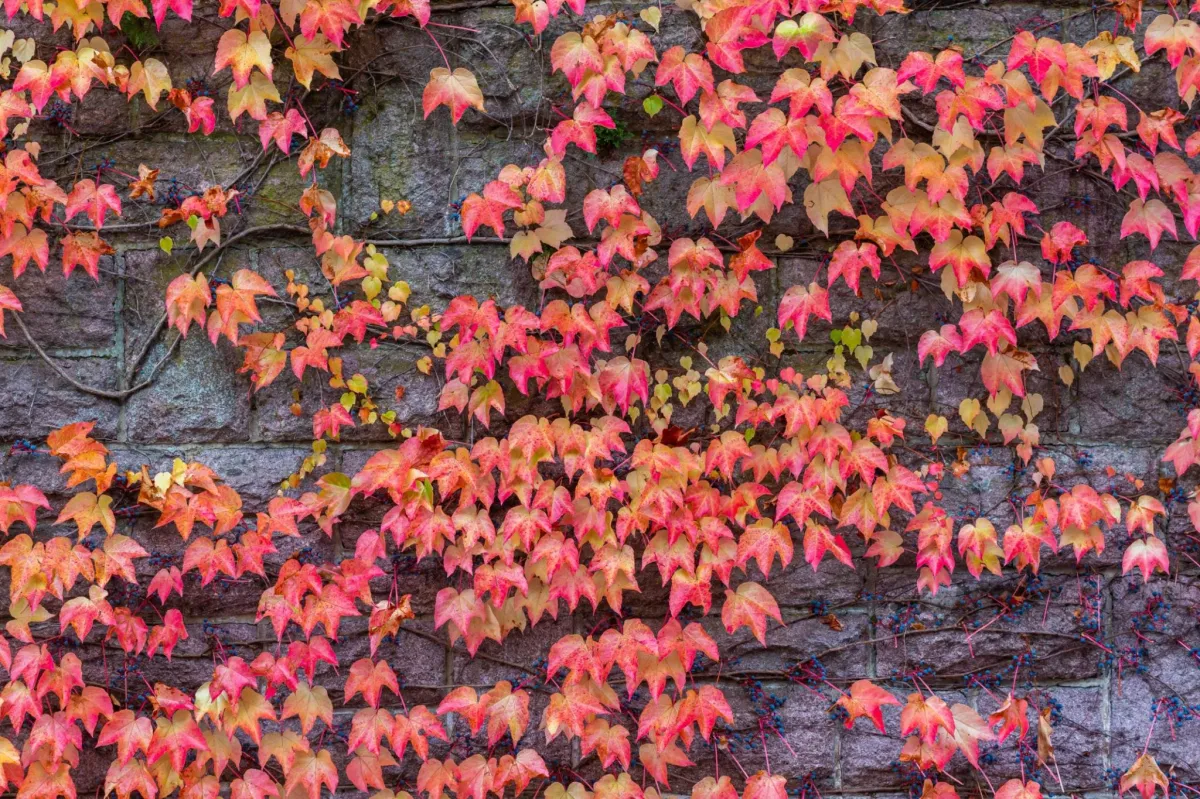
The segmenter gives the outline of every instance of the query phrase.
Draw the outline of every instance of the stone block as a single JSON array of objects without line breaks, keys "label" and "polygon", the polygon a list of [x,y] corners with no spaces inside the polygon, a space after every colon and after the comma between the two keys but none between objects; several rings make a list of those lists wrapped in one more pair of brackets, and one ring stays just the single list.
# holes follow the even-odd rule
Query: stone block
[{"label": "stone block", "polygon": [[151,443],[235,442],[248,440],[250,428],[250,408],[248,379],[235,373],[242,363],[230,347],[219,343],[215,346],[199,335],[194,334],[181,342],[174,353],[168,355],[168,345],[160,342],[151,351],[147,361],[153,364],[166,357],[166,363],[152,385],[130,398],[127,406],[128,434],[131,441]]},{"label": "stone block", "polygon": [[[90,395],[78,390],[36,355],[31,358],[0,360],[0,374],[5,390],[5,402],[0,405],[0,436],[3,440],[30,439],[40,442],[50,431],[76,421],[96,421],[92,436],[104,440],[112,440],[118,435],[120,409],[116,401]],[[59,367],[81,384],[107,391],[119,390],[119,372],[113,360],[92,357],[72,358],[53,356]]]},{"label": "stone block", "polygon": [[[64,278],[55,263],[43,274],[33,265],[9,285],[20,300],[24,309],[22,319],[39,345],[46,350],[102,350],[112,346],[116,330],[117,298],[121,273],[113,257],[105,257],[100,260],[100,280],[94,280],[81,269],[76,269],[70,278]],[[22,332],[14,323],[8,331],[9,337],[3,342],[3,349],[14,348],[31,351]]]}]

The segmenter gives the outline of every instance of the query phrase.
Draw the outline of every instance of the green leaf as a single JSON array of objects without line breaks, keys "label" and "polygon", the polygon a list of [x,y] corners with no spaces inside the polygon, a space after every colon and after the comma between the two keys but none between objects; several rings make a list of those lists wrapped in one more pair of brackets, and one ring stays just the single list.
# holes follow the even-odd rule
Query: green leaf
[{"label": "green leaf", "polygon": [[159,39],[151,19],[138,17],[126,11],[121,18],[120,28],[133,48],[137,50],[142,50],[159,45]]},{"label": "green leaf", "polygon": [[664,102],[662,98],[656,94],[646,97],[643,101],[643,108],[648,115],[654,117],[663,110]]},{"label": "green leaf", "polygon": [[164,236],[159,241],[159,248],[168,255],[172,253],[174,244],[172,238],[168,236]]}]

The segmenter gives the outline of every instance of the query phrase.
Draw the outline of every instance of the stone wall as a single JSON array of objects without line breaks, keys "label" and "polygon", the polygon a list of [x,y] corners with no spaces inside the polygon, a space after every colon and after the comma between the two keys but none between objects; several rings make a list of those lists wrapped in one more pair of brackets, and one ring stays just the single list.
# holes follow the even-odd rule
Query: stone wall
[{"label": "stone wall", "polygon": [[[769,757],[772,768],[823,794],[903,794],[915,777],[898,766],[897,712],[887,713],[887,738],[861,724],[846,731],[803,681],[906,677],[914,673],[948,699],[989,703],[1015,681],[1053,712],[1061,783],[1042,772],[1048,791],[1103,793],[1142,750],[1159,698],[1200,703],[1200,670],[1185,646],[1200,645],[1195,606],[1200,588],[1193,568],[1143,589],[1120,576],[1118,530],[1107,551],[1078,568],[1068,552],[1046,560],[1039,578],[1007,576],[976,583],[960,570],[952,587],[919,599],[911,568],[851,572],[828,560],[816,574],[800,558],[769,583],[789,623],[770,632],[766,649],[745,634],[729,641],[713,617],[705,621],[730,657],[725,668],[742,732],[729,746],[748,773]],[[0,441],[41,440],[56,426],[87,418],[123,467],[163,468],[176,456],[209,464],[242,494],[249,509],[263,505],[311,449],[311,413],[337,396],[312,369],[300,385],[289,374],[255,394],[235,350],[195,334],[181,342],[158,325],[166,284],[200,258],[181,241],[170,256],[159,248],[155,204],[132,203],[108,238],[118,251],[102,262],[101,280],[32,271],[15,281],[30,331],[59,372],[15,329],[0,346]],[[538,40],[513,26],[511,6],[485,1],[435,6],[434,21],[478,31],[439,30],[458,60],[474,69],[487,97],[487,115],[469,113],[456,130],[443,112],[422,121],[419,91],[440,57],[426,34],[406,24],[374,26],[360,33],[344,71],[359,108],[347,114],[335,99],[317,100],[317,112],[339,127],[354,154],[321,177],[338,199],[342,230],[372,239],[420,301],[437,307],[464,292],[537,307],[541,295],[527,267],[495,239],[466,244],[453,206],[509,162],[529,164],[566,88],[549,70],[548,51],[560,22]],[[184,135],[179,117],[97,91],[71,109],[70,131],[39,123],[43,171],[65,185],[106,157],[131,174],[141,162],[162,169],[160,188],[235,184],[244,192],[239,211],[226,219],[225,236],[251,231],[219,257],[218,277],[248,265],[281,288],[288,268],[324,286],[295,204],[302,186],[292,162],[261,153],[252,123],[244,130],[219,115],[219,131],[207,140]],[[1166,346],[1157,369],[1136,355],[1120,369],[1096,362],[1067,389],[1055,373],[1071,360],[1071,337],[1050,341],[1027,342],[1040,360],[1030,388],[1045,397],[1039,423],[1045,454],[1055,457],[1061,479],[1111,490],[1127,473],[1156,486],[1164,447],[1179,433],[1187,407],[1187,362]],[[916,337],[952,308],[932,282],[912,283],[885,270],[879,283],[866,278],[861,299],[840,286],[831,301],[838,327],[855,311],[879,322],[875,351],[893,353],[899,395],[879,398],[855,383],[852,420],[860,423],[884,406],[910,420],[909,443],[920,449],[925,415],[937,411],[953,421],[943,446],[962,446],[969,471],[944,485],[944,507],[961,519],[986,512],[1001,525],[1011,493],[1028,475],[994,430],[981,442],[956,421],[959,400],[983,395],[976,362],[955,358],[935,376],[915,360]],[[497,646],[488,641],[474,660],[432,630],[432,599],[443,578],[435,563],[409,567],[401,589],[412,593],[419,620],[381,650],[403,676],[408,704],[437,702],[447,685],[524,678],[560,635],[590,625],[582,616],[546,622]],[[967,54],[1002,54],[1015,29],[1064,20],[1045,34],[1083,42],[1109,23],[1087,5],[984,2],[917,2],[913,13],[882,22],[865,12],[859,25],[875,39],[880,64],[896,66],[908,49],[961,46]],[[132,701],[145,689],[139,674],[192,688],[207,676],[216,643],[248,657],[275,642],[268,625],[253,621],[260,583],[219,579],[205,590],[189,590],[184,608],[192,635],[168,665],[160,659],[123,665]],[[1152,254],[1138,241],[1116,238],[1125,205],[1075,164],[1070,144],[1051,140],[1045,169],[1027,192],[1042,206],[1041,227],[1069,218],[1093,237],[1086,255],[1108,264],[1149,257],[1174,278],[1189,247],[1168,240]],[[656,145],[668,160],[646,203],[670,235],[700,234],[707,226],[685,216],[681,201],[692,179],[666,141],[678,121],[668,112],[651,121],[639,110],[650,83],[643,76],[615,111],[630,137],[594,157],[574,151],[567,161],[572,209],[589,189],[615,183],[625,156]],[[756,279],[763,316],[739,315],[731,332],[683,323],[682,336],[707,335],[714,351],[768,354],[764,334],[783,290],[812,279],[828,246],[795,204],[776,217],[763,240],[788,232],[799,245]],[[463,422],[437,413],[438,382],[414,368],[420,352],[385,344],[348,353],[345,373],[361,372],[407,424],[436,424],[460,436]],[[207,79],[218,29],[167,22],[160,53],[176,78]],[[1160,719],[1152,737],[1161,764],[1185,780],[1197,777],[1196,726]],[[318,532],[282,545],[279,561],[299,551],[324,560],[353,549],[355,533],[378,521],[367,509],[350,518],[332,539]],[[1159,58],[1118,84],[1150,109],[1174,105],[1171,72]],[[326,468],[350,472],[390,439],[382,429],[349,429],[330,449]],[[1,479],[63,489],[54,460],[17,449],[0,458]],[[153,529],[151,518],[129,518],[120,525],[154,553],[153,569],[182,556],[176,532]],[[667,8],[657,46],[697,46],[699,33],[690,15]],[[818,365],[829,355],[828,326],[818,322],[802,347],[790,347],[784,358],[801,365]],[[664,616],[664,593],[647,578],[630,615]],[[1023,771],[1007,746],[986,767],[994,784]],[[1169,539],[1180,552],[1191,529],[1182,504],[1172,504]],[[775,64],[752,58],[747,81],[768,94]],[[367,653],[365,623],[346,624],[345,651]],[[411,201],[410,215],[369,219],[385,199]],[[757,714],[779,713],[786,739],[758,733]],[[1166,632],[1153,632],[1158,595],[1177,606]],[[281,329],[291,316],[287,304],[267,304],[267,323]],[[546,754],[566,770],[578,754],[554,745]],[[342,678],[323,668],[319,677],[339,703]],[[119,400],[96,395],[74,384],[118,394],[147,380],[148,386]],[[685,352],[668,338],[658,358],[668,363]],[[769,710],[749,680],[783,703]],[[976,790],[978,776],[960,769],[964,790]],[[934,118],[927,103],[908,124]],[[81,654],[95,674],[99,649]],[[722,772],[737,767],[722,753]],[[682,412],[680,425],[702,423]]]}]

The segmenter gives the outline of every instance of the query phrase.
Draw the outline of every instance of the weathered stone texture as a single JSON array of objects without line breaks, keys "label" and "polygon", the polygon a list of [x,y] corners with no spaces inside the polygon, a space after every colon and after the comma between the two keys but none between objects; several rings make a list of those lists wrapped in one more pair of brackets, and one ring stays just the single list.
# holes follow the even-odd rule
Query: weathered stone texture
[{"label": "weathered stone texture", "polygon": [[[960,562],[953,585],[932,598],[917,596],[912,554],[890,569],[849,571],[828,557],[816,573],[798,556],[768,581],[787,624],[771,627],[764,647],[745,630],[729,636],[715,614],[701,621],[722,647],[723,664],[701,662],[692,676],[724,687],[738,720],[719,747],[697,742],[677,790],[714,768],[729,775],[770,766],[796,786],[809,777],[820,793],[894,799],[921,781],[900,759],[899,709],[885,709],[886,737],[865,720],[846,730],[828,707],[836,691],[863,677],[880,681],[900,697],[926,684],[987,716],[1014,686],[1053,716],[1058,772],[1036,775],[1053,792],[1104,792],[1140,752],[1164,697],[1200,704],[1200,668],[1186,647],[1200,643],[1196,617],[1147,633],[1155,591],[1183,605],[1197,602],[1194,571],[1143,590],[1118,575],[1125,529],[1107,532],[1107,549],[1077,565],[1072,552],[1044,553],[1041,574],[970,580]],[[289,369],[270,387],[254,393],[236,349],[195,329],[182,343],[160,325],[166,285],[201,260],[176,229],[173,255],[156,248],[160,203],[129,203],[121,223],[147,226],[113,231],[116,256],[102,259],[99,279],[30,270],[13,282],[34,339],[74,381],[109,392],[150,384],[120,402],[80,391],[49,366],[12,325],[0,348],[0,440],[5,448],[76,420],[91,420],[123,468],[165,469],[175,457],[207,463],[240,493],[250,520],[311,451],[311,414],[341,396],[322,372],[295,381]],[[412,291],[413,302],[439,309],[460,293],[536,308],[544,299],[527,263],[510,259],[504,242],[464,243],[456,206],[507,163],[537,163],[542,132],[570,100],[563,76],[550,74],[548,50],[563,17],[537,42],[518,32],[507,4],[444,12],[438,18],[477,33],[445,36],[455,56],[474,69],[487,95],[488,115],[470,113],[456,130],[442,111],[422,120],[419,89],[441,58],[424,33],[406,24],[381,24],[362,32],[343,73],[377,64],[378,86],[361,83],[360,109],[346,116],[330,101],[322,120],[339,128],[354,154],[318,178],[338,198],[340,231],[372,240]],[[898,396],[880,398],[856,370],[849,416],[859,426],[884,407],[908,419],[907,443],[929,449],[921,425],[930,412],[950,418],[943,451],[961,446],[967,473],[942,485],[941,505],[959,521],[987,514],[1001,530],[1013,520],[1013,490],[1030,476],[993,427],[985,441],[964,428],[956,411],[963,398],[984,396],[976,357],[953,358],[933,376],[916,358],[916,339],[956,312],[933,279],[910,280],[886,263],[878,281],[865,277],[860,297],[840,282],[831,291],[834,325],[814,320],[802,345],[787,334],[784,362],[810,373],[831,356],[830,332],[858,316],[876,320],[875,356],[893,354]],[[206,267],[212,279],[252,267],[281,290],[288,269],[323,294],[328,288],[294,207],[304,185],[292,160],[261,155],[256,135],[218,113],[218,132],[207,141],[185,135],[179,114],[161,115],[97,90],[73,109],[72,125],[93,147],[61,166],[61,182],[106,156],[130,174],[142,163],[162,168],[159,190],[237,184],[243,195],[223,224],[225,239],[261,225],[291,225],[248,235]],[[1067,389],[1056,377],[1078,336],[1067,331],[1052,342],[1031,325],[1019,333],[1040,359],[1029,388],[1043,395],[1041,456],[1055,459],[1058,481],[1110,490],[1127,473],[1152,488],[1166,474],[1160,455],[1184,423],[1183,377],[1173,348],[1164,347],[1159,370],[1135,354],[1119,370],[1097,359]],[[406,703],[435,706],[451,684],[523,683],[533,694],[533,723],[524,740],[556,763],[594,777],[599,770],[559,739],[547,746],[536,725],[554,687],[544,682],[544,658],[555,639],[620,623],[612,612],[561,614],[470,654],[431,623],[436,592],[447,583],[439,559],[396,558],[394,572],[372,582],[374,593],[411,593],[417,620],[379,650],[402,678]],[[210,676],[214,647],[249,659],[276,646],[270,623],[253,621],[264,582],[218,578],[206,587],[191,573],[185,598],[166,603],[185,612],[189,633],[169,664],[157,657],[117,673],[95,640],[79,648],[87,681],[130,689],[130,703],[144,699],[142,677],[194,690]],[[861,12],[881,65],[896,67],[910,50],[960,45],[966,53],[999,55],[1015,29],[1067,18],[1052,34],[1083,42],[1094,35],[1094,17],[1072,3],[936,3],[881,22]],[[755,279],[761,315],[747,307],[728,331],[687,318],[662,343],[654,364],[673,366],[703,334],[714,358],[735,353],[769,359],[765,335],[783,292],[822,273],[832,245],[809,224],[800,202],[805,182],[798,176],[790,186],[796,201],[767,226],[763,244],[786,232],[798,245]],[[707,221],[687,216],[682,201],[693,179],[669,141],[679,121],[669,112],[649,120],[640,109],[654,74],[649,70],[611,110],[630,138],[593,156],[573,150],[568,161],[570,210],[591,190],[616,183],[625,157],[658,146],[665,165],[644,202],[669,237],[706,234]],[[1106,264],[1150,258],[1174,278],[1189,247],[1167,241],[1152,254],[1141,239],[1118,240],[1123,203],[1098,195],[1094,181],[1073,167],[1072,146],[1052,138],[1044,176],[1034,190],[1043,228],[1065,219],[1086,227],[1092,242],[1081,254]],[[344,373],[366,375],[375,399],[407,425],[435,425],[459,441],[481,434],[478,425],[437,411],[441,380],[418,371],[419,350],[382,342],[344,351]],[[322,563],[353,553],[358,536],[382,521],[384,502],[358,503],[332,538],[310,524],[267,559],[273,574],[289,556]],[[218,29],[168,20],[161,33],[176,80],[209,79]],[[67,489],[52,459],[17,448],[0,457],[0,480],[37,483],[60,508]],[[141,516],[119,524],[153,553],[138,573],[143,585],[161,567],[181,564],[185,545],[174,531]],[[1162,763],[1194,776],[1200,765],[1195,724],[1163,717],[1151,739]],[[331,445],[323,471],[353,473],[392,438],[381,426],[358,426]],[[1176,105],[1174,80],[1160,58],[1117,84],[1149,109]],[[641,593],[627,596],[624,615],[663,620],[669,594],[653,569],[639,573]],[[668,8],[658,45],[697,48],[701,36],[690,16]],[[1022,775],[1013,748],[984,744],[984,763],[993,782]],[[344,622],[338,644],[346,664],[369,653],[365,617]],[[315,680],[329,690],[343,728],[363,699],[342,707],[344,675],[322,664]],[[767,97],[777,69],[773,58],[750,56],[745,82]],[[268,329],[286,329],[295,309],[284,296],[259,303]],[[81,793],[102,787],[104,766],[89,752],[77,776]],[[1177,503],[1168,524],[1173,547],[1195,534]],[[716,420],[699,405],[677,412],[677,424],[701,427]],[[412,202],[409,215],[371,218],[384,199]],[[898,173],[882,173],[882,144],[874,153],[879,193],[899,183]],[[978,778],[959,755],[948,770],[971,790]],[[538,404],[509,391],[509,412],[536,412]],[[453,750],[487,752],[481,735]],[[927,121],[937,113],[928,97],[914,111]],[[756,226],[725,223],[728,240]],[[46,149],[62,146],[62,131],[45,135]],[[638,711],[649,700],[644,686],[629,703]],[[852,221],[834,217],[834,231],[852,232]],[[568,219],[582,237],[585,223],[575,212]],[[7,570],[0,570],[0,596],[8,596]],[[42,44],[69,45],[62,33]],[[411,756],[402,776],[416,779]],[[133,126],[137,136],[110,140]]]}]

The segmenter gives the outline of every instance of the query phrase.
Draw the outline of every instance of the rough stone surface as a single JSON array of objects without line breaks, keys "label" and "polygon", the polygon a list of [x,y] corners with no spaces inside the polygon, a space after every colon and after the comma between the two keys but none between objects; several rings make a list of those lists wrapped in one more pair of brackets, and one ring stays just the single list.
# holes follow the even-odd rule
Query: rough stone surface
[{"label": "rough stone surface", "polygon": [[[1032,729],[1020,760],[1011,745],[983,744],[983,762],[992,783],[1034,773],[1050,793],[1107,794],[1150,739],[1161,765],[1194,782],[1200,769],[1200,669],[1190,647],[1200,646],[1196,613],[1166,630],[1153,619],[1157,602],[1195,608],[1200,589],[1194,569],[1145,589],[1119,576],[1125,529],[1107,532],[1107,550],[1078,564],[1070,551],[1044,555],[1041,572],[971,581],[960,563],[953,584],[933,598],[917,595],[911,554],[891,569],[850,571],[828,558],[815,573],[801,555],[767,582],[784,614],[762,645],[744,630],[729,636],[715,613],[701,622],[720,644],[724,663],[700,662],[692,678],[721,685],[738,717],[714,745],[697,741],[676,790],[707,774],[774,769],[804,799],[825,795],[895,799],[920,791],[921,776],[900,762],[899,709],[885,709],[886,736],[864,719],[846,730],[829,705],[855,679],[874,679],[900,697],[928,687],[987,716],[1014,687],[1052,720],[1057,769],[1035,768]],[[170,256],[155,246],[159,231],[150,228],[112,233],[116,256],[102,259],[99,279],[32,270],[10,283],[24,304],[31,334],[66,375],[87,386],[109,392],[149,384],[120,402],[82,392],[44,361],[13,326],[0,352],[0,480],[43,486],[58,511],[68,492],[54,461],[16,442],[41,443],[50,429],[88,419],[123,468],[166,469],[175,457],[207,463],[241,494],[250,520],[311,451],[311,415],[341,395],[320,372],[296,381],[289,371],[264,391],[254,392],[235,349],[196,330],[182,343],[159,326],[165,286],[202,259],[177,232]],[[456,205],[509,162],[526,164],[541,157],[537,142],[570,92],[548,65],[549,44],[566,23],[560,17],[539,41],[517,31],[507,4],[439,12],[438,20],[476,33],[445,38],[485,88],[489,114],[470,113],[455,130],[442,111],[423,121],[419,89],[441,58],[424,33],[408,25],[379,25],[364,31],[342,72],[348,74],[384,53],[383,79],[352,116],[324,108],[355,154],[319,176],[338,201],[341,230],[373,241],[417,302],[439,309],[460,293],[538,308],[543,295],[526,264],[495,242],[464,244]],[[957,420],[961,400],[984,395],[975,358],[953,358],[934,377],[915,358],[917,337],[954,308],[931,280],[908,282],[886,268],[877,282],[866,277],[860,297],[840,283],[831,291],[834,323],[814,322],[802,346],[788,339],[784,359],[807,372],[831,356],[829,333],[858,315],[876,320],[875,353],[893,355],[898,396],[878,397],[856,378],[848,418],[859,426],[884,406],[909,420],[908,443],[929,449],[920,427],[930,412],[951,419],[942,447],[970,468],[944,484],[940,504],[960,522],[986,514],[1002,529],[1013,520],[1013,483],[1028,474],[994,429],[982,441]],[[328,289],[294,208],[304,183],[289,160],[261,169],[257,137],[218,113],[218,132],[206,141],[185,135],[178,113],[151,124],[151,110],[98,91],[73,107],[72,128],[92,146],[61,167],[61,183],[107,156],[127,173],[149,163],[186,191],[235,181],[245,194],[224,224],[226,238],[256,226],[285,223],[302,229],[262,231],[239,241],[205,269],[211,278],[227,279],[239,268],[254,268],[280,290],[289,269],[320,291]],[[1040,361],[1029,387],[1044,397],[1041,456],[1055,459],[1058,481],[1110,490],[1127,474],[1152,487],[1166,474],[1160,454],[1183,425],[1185,378],[1168,346],[1157,370],[1137,354],[1120,369],[1096,361],[1068,389],[1055,377],[1077,337],[1068,331],[1052,343],[1030,326],[1020,332]],[[559,739],[547,745],[537,726],[554,686],[544,681],[544,657],[557,638],[620,623],[610,612],[561,614],[470,653],[433,626],[434,596],[447,583],[439,559],[409,560],[371,584],[375,594],[410,593],[418,618],[379,650],[401,677],[405,703],[436,706],[450,685],[521,684],[533,693],[532,724],[521,744],[536,746],[564,780],[598,777],[598,766]],[[168,663],[159,658],[120,664],[93,639],[78,648],[86,681],[126,692],[126,706],[138,707],[156,680],[194,690],[210,677],[214,651],[246,658],[276,650],[274,631],[254,618],[264,581],[217,579],[205,587],[190,573],[185,598],[167,602],[185,613],[189,634]],[[1094,36],[1095,17],[1077,3],[934,2],[882,22],[862,13],[881,65],[896,67],[908,51],[958,45],[969,55],[1002,46],[1016,29],[1064,20],[1053,34],[1082,42]],[[568,208],[618,179],[624,157],[657,146],[668,163],[645,203],[669,237],[704,234],[708,223],[687,216],[680,201],[694,177],[668,143],[677,123],[640,113],[653,74],[648,72],[610,112],[630,130],[630,140],[597,155],[571,154]],[[830,249],[796,204],[776,216],[763,238],[788,233],[798,247],[754,279],[765,313],[739,315],[729,332],[688,319],[663,340],[658,359],[671,366],[704,334],[715,357],[734,352],[765,359],[773,309],[789,286],[814,280]],[[1086,226],[1092,241],[1081,255],[1107,263],[1152,259],[1174,279],[1190,247],[1167,241],[1151,254],[1141,239],[1118,240],[1123,203],[1094,196],[1094,182],[1070,168],[1070,146],[1059,141],[1037,190],[1043,228],[1065,219]],[[416,350],[368,343],[344,352],[344,373],[367,376],[376,400],[407,425],[437,425],[457,440],[480,436],[479,427],[437,412],[441,380],[418,372]],[[332,538],[309,525],[267,560],[272,575],[290,556],[317,563],[345,557],[365,530],[377,528],[386,506],[368,502],[356,507]],[[209,78],[218,28],[169,20],[161,32],[176,81]],[[138,570],[143,587],[160,567],[181,564],[185,545],[173,530],[137,516],[119,524],[153,554]],[[351,474],[392,437],[379,425],[346,429],[320,470]],[[1149,109],[1176,106],[1174,79],[1160,58],[1117,84]],[[669,595],[653,569],[639,574],[641,593],[626,598],[625,614],[661,623]],[[341,702],[345,674],[322,664],[315,677],[334,699],[340,736],[364,701]],[[344,621],[338,644],[345,664],[370,654],[365,617]],[[488,753],[481,736],[470,739],[461,720],[450,721],[453,746],[435,745],[434,756]],[[698,46],[700,31],[673,8],[659,45]],[[103,789],[105,760],[89,750],[75,775],[81,795]],[[1195,555],[1195,533],[1179,503],[1167,523],[1173,549]],[[283,299],[261,302],[265,328],[286,329],[295,309]],[[744,81],[768,94],[777,65],[755,55]],[[162,204],[128,203],[123,224],[154,223]],[[960,755],[948,769],[965,794],[981,786]],[[684,428],[712,424],[712,412],[692,407],[675,417]],[[409,215],[372,218],[382,200],[411,201]],[[883,175],[877,147],[878,192],[900,183],[895,173]],[[411,789],[417,768],[411,756],[396,773]],[[535,403],[510,392],[508,409],[537,409]],[[637,712],[649,699],[643,686],[627,705]],[[915,110],[925,120],[937,113],[928,99]],[[62,32],[40,44],[70,46]],[[2,569],[0,597],[8,597],[8,569]],[[134,125],[137,137],[111,139]],[[44,142],[61,148],[61,130]]]}]

